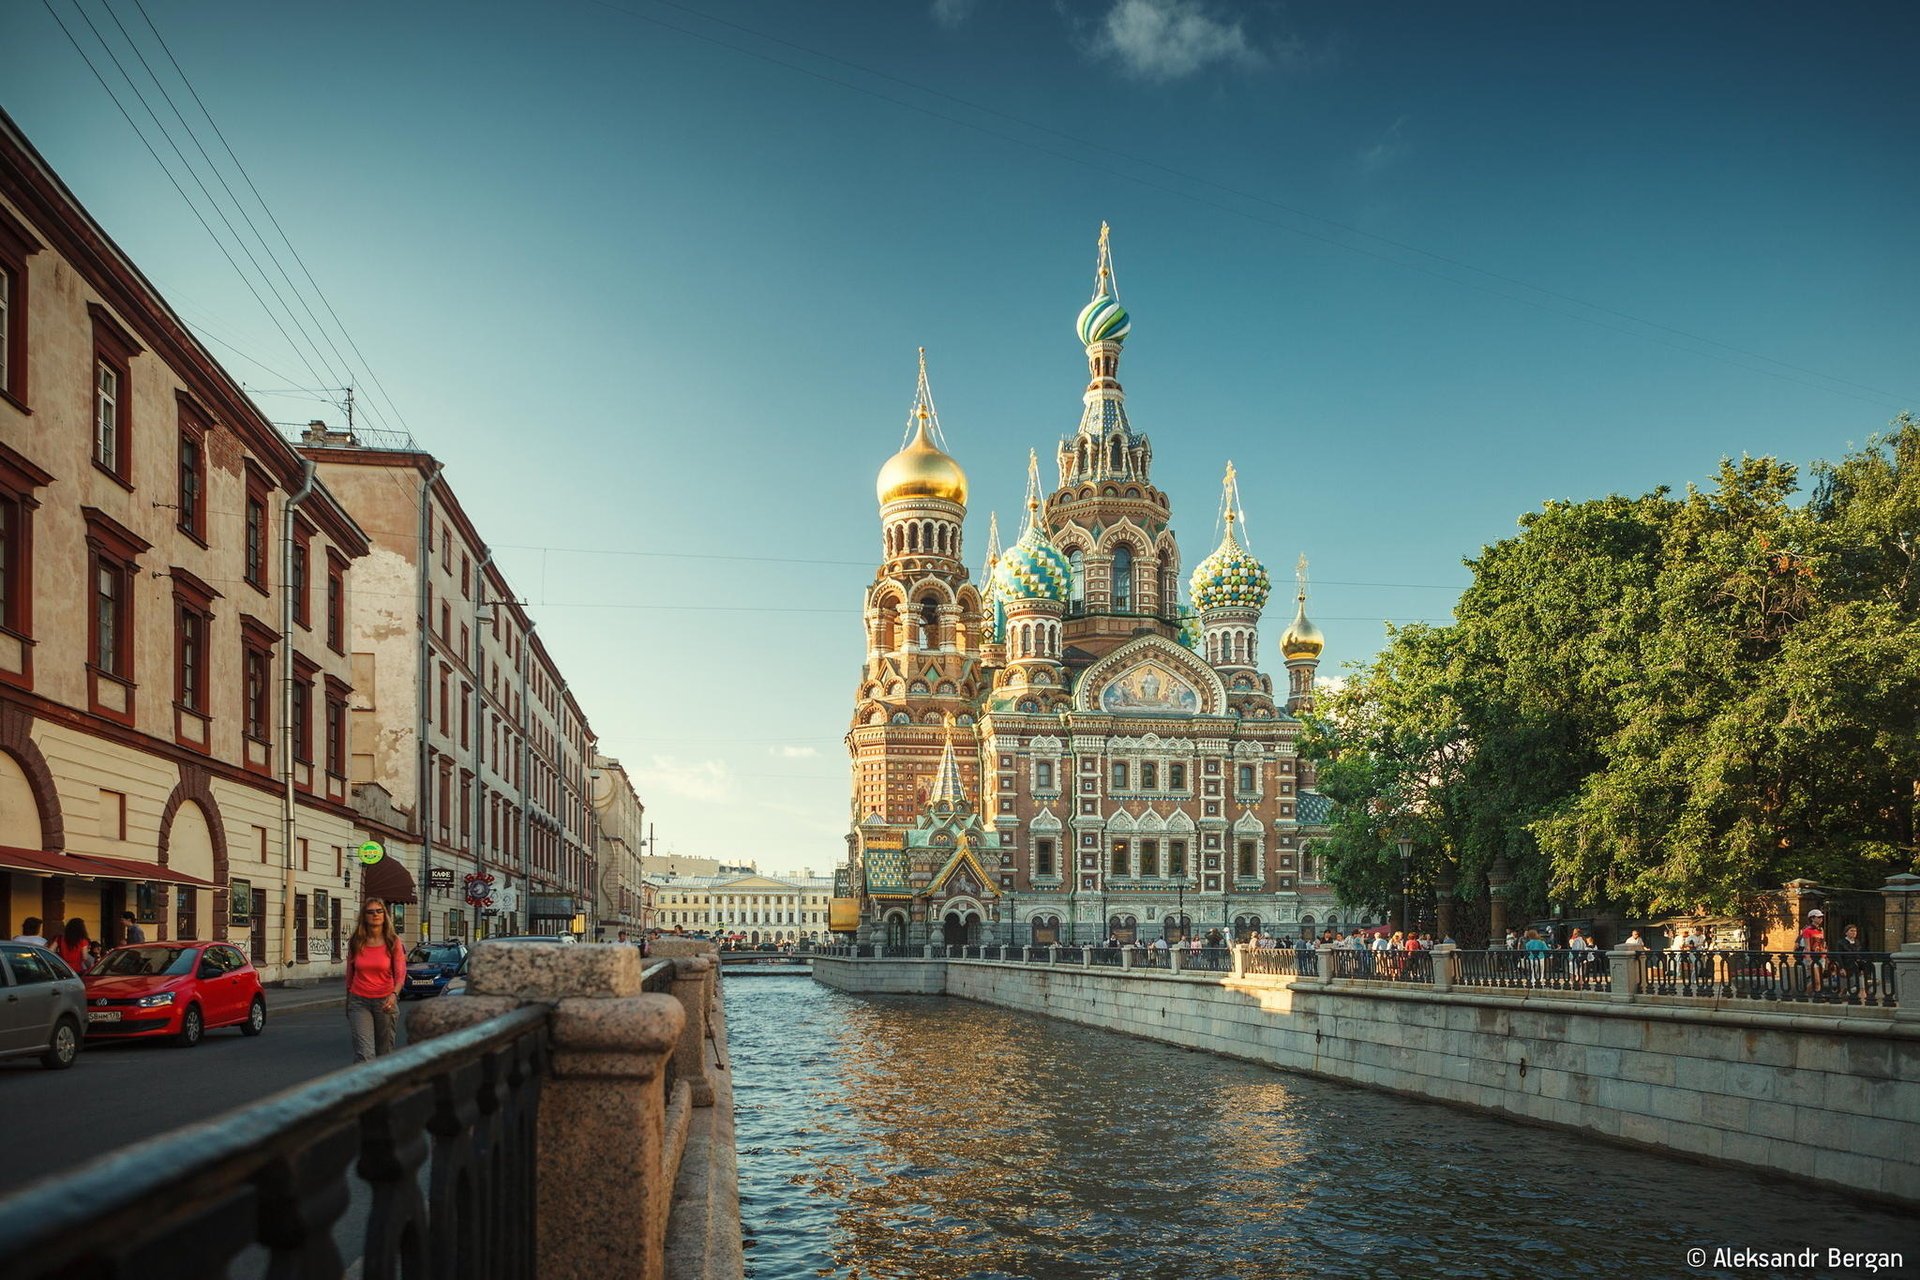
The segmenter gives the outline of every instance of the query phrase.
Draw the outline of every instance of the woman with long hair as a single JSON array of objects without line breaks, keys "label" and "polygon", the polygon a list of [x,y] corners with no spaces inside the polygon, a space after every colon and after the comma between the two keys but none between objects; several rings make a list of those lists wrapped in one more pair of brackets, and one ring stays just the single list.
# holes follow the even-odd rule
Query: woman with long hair
[{"label": "woman with long hair", "polygon": [[50,946],[76,974],[84,973],[90,966],[90,938],[83,918],[75,917],[68,920],[63,933],[50,939]]},{"label": "woman with long hair", "polygon": [[406,960],[401,940],[393,928],[385,900],[370,897],[363,903],[358,924],[349,940],[347,1009],[356,1064],[391,1052],[394,1044],[398,993],[406,981]]}]

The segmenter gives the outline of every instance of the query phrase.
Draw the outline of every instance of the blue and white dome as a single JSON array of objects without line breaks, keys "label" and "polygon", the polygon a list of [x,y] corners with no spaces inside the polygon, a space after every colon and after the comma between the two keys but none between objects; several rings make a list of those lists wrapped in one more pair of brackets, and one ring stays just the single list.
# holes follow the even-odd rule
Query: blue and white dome
[{"label": "blue and white dome", "polygon": [[1071,569],[1067,558],[1040,529],[1038,520],[1030,517],[1021,537],[1001,556],[994,568],[991,589],[994,598],[1003,605],[1021,600],[1065,601],[1068,593]]},{"label": "blue and white dome", "polygon": [[1198,564],[1190,580],[1190,593],[1194,609],[1200,613],[1219,608],[1262,609],[1270,596],[1271,582],[1267,571],[1260,561],[1238,544],[1230,518],[1222,544]]},{"label": "blue and white dome", "polygon": [[1076,322],[1076,332],[1081,344],[1088,346],[1101,342],[1123,343],[1130,330],[1130,315],[1115,296],[1103,290],[1095,296],[1080,312]]}]

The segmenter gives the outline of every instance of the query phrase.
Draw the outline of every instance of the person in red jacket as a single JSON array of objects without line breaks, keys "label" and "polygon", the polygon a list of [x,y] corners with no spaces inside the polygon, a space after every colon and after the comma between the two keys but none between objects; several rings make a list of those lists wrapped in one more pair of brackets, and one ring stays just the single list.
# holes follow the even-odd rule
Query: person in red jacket
[{"label": "person in red jacket", "polygon": [[406,960],[403,946],[391,923],[386,901],[370,897],[363,905],[358,924],[349,942],[346,1010],[352,1034],[355,1063],[364,1062],[393,1051],[398,993],[406,981]]},{"label": "person in red jacket", "polygon": [[50,946],[76,974],[85,973],[91,965],[90,940],[84,920],[75,916],[67,922],[63,934],[50,939]]}]

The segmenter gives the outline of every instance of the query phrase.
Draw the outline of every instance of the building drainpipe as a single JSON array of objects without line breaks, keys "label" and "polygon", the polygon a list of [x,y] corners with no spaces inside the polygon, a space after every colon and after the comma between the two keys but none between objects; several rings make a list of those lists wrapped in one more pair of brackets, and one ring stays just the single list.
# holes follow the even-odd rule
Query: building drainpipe
[{"label": "building drainpipe", "polygon": [[288,975],[294,960],[296,870],[294,864],[297,822],[293,729],[296,680],[294,627],[295,607],[293,591],[294,529],[297,510],[315,488],[317,471],[313,461],[302,458],[302,486],[285,501],[282,514],[281,601],[281,639],[283,676],[280,727],[283,855],[281,968],[283,980]]},{"label": "building drainpipe", "polygon": [[[472,663],[475,676],[472,713],[472,750],[475,763],[474,772],[476,784],[471,790],[470,816],[472,849],[476,874],[484,874],[486,870],[484,844],[486,830],[483,809],[484,773],[484,752],[480,745],[486,710],[486,694],[485,665],[479,657],[483,650],[481,615],[486,606],[485,572],[494,559],[489,548],[475,570],[472,652],[465,657]],[[463,894],[463,906],[473,909],[474,919],[470,937],[478,936],[479,909],[466,900]]]},{"label": "building drainpipe", "polygon": [[423,940],[428,936],[430,875],[432,864],[432,827],[435,816],[434,791],[430,774],[431,618],[429,614],[429,591],[432,556],[432,494],[444,468],[436,461],[421,487],[418,538],[419,551],[415,609],[420,620],[417,661],[416,755],[417,787],[415,811],[419,818],[422,847],[420,858],[421,873],[417,886],[420,913],[419,936]]}]

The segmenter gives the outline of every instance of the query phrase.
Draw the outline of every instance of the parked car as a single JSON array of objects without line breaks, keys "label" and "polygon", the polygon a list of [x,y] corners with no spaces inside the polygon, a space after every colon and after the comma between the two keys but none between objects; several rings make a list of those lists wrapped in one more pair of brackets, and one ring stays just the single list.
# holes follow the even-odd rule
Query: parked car
[{"label": "parked car", "polygon": [[242,951],[229,944],[191,941],[142,943],[109,950],[85,977],[86,1029],[89,1038],[171,1038],[185,1048],[199,1044],[206,1030],[235,1025],[247,1036],[257,1036],[265,1029],[266,1001],[258,973]]},{"label": "parked car", "polygon": [[72,1066],[81,1050],[84,1006],[83,983],[53,951],[30,943],[0,942],[0,1058],[37,1054],[45,1068],[62,1069]]},{"label": "parked car", "polygon": [[456,972],[463,972],[468,949],[459,942],[443,943],[423,942],[416,945],[408,955],[407,981],[400,994],[405,998],[425,998],[443,994]]}]

